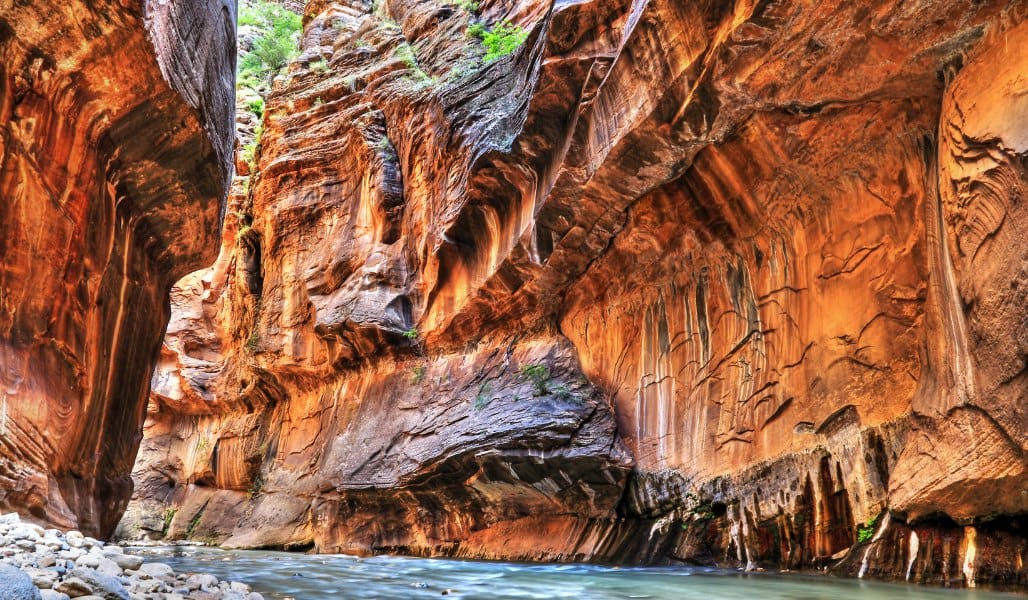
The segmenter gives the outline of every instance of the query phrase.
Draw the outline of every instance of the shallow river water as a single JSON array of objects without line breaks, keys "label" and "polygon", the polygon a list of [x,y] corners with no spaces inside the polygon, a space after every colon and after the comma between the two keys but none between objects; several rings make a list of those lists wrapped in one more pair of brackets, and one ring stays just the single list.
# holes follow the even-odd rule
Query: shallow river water
[{"label": "shallow river water", "polygon": [[221,579],[246,582],[270,599],[416,599],[445,597],[466,600],[526,599],[564,599],[603,600],[640,599],[669,600],[900,600],[1024,600],[1026,596],[969,590],[952,590],[802,575],[746,574],[733,571],[683,567],[641,568],[616,568],[586,565],[548,565],[393,557],[360,558],[337,555],[314,555],[261,551],[234,551],[189,546],[140,548],[131,550],[153,561],[166,562],[179,573],[209,573]]}]

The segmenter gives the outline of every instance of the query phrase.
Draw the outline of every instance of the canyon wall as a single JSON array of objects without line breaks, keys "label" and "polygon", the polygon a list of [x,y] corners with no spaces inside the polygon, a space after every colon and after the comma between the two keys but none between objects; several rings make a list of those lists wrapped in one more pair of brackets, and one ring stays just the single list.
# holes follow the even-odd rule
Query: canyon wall
[{"label": "canyon wall", "polygon": [[[180,281],[172,295],[173,318],[156,371],[133,499],[120,535],[199,539],[234,546],[557,560],[682,561],[770,568],[828,567],[847,574],[947,583],[1027,585],[1028,253],[1025,200],[1028,147],[1028,9],[1023,2],[682,2],[663,0],[476,2],[308,1],[300,56],[278,80],[267,104],[255,171],[233,196],[217,263]],[[526,35],[508,56],[483,48],[504,23],[516,23]]]},{"label": "canyon wall", "polygon": [[111,534],[132,493],[131,470],[137,453],[149,390],[147,382],[156,362],[169,313],[167,291],[179,277],[212,262],[231,170],[235,11],[234,2],[151,2],[43,1],[0,3],[0,336],[0,510],[18,510],[40,521],[101,536]]}]

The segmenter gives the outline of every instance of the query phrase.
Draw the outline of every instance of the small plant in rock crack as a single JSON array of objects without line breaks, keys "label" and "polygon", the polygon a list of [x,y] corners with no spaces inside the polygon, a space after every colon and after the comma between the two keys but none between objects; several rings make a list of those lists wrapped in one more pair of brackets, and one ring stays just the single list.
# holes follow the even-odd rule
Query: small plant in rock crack
[{"label": "small plant in rock crack", "polygon": [[171,508],[167,508],[163,515],[163,519],[162,536],[167,536],[171,524],[178,509]]},{"label": "small plant in rock crack", "polygon": [[247,491],[247,499],[252,500],[253,498],[261,493],[262,486],[263,482],[262,478],[259,473],[258,475],[254,477],[248,490]]},{"label": "small plant in rock crack", "polygon": [[584,403],[584,398],[580,395],[574,392],[564,384],[556,385],[552,390],[552,394],[555,399],[559,401],[580,404]]},{"label": "small plant in rock crack", "polygon": [[245,348],[248,352],[252,354],[256,353],[259,348],[260,338],[257,332],[253,331],[247,340],[245,344]]},{"label": "small plant in rock crack", "polygon": [[327,72],[329,69],[328,61],[323,58],[319,58],[309,62],[309,68],[315,72],[322,73]]},{"label": "small plant in rock crack", "polygon": [[508,20],[503,20],[490,28],[480,23],[476,23],[469,26],[466,32],[467,36],[479,39],[486,51],[483,59],[485,63],[491,63],[511,54],[521,46],[528,39],[528,32],[518,25],[512,23]]},{"label": "small plant in rock crack", "polygon": [[426,372],[426,365],[415,365],[411,370],[411,376],[410,381],[412,385],[417,385],[421,383],[424,379]]},{"label": "small plant in rock crack", "polygon": [[256,172],[256,167],[257,157],[263,133],[263,122],[259,122],[254,131],[254,138],[242,148],[242,156],[250,168],[251,173]]},{"label": "small plant in rock crack", "polygon": [[[381,152],[386,161],[396,162],[398,159],[398,155],[394,146],[387,136],[383,135],[374,145],[377,150]],[[416,329],[413,329],[416,338],[417,333]]]},{"label": "small plant in rock crack", "polygon": [[251,100],[247,103],[247,110],[255,115],[257,119],[261,119],[263,115],[265,103],[263,98],[258,97]]},{"label": "small plant in rock crack", "polygon": [[861,524],[857,526],[857,543],[864,543],[872,540],[875,534],[875,527],[877,519],[877,516],[873,516],[868,518],[865,524]]},{"label": "small plant in rock crack", "polygon": [[528,364],[522,366],[520,370],[522,376],[532,382],[535,391],[537,396],[545,395],[549,393],[549,388],[548,384],[550,377],[549,369],[546,366],[537,364]]},{"label": "small plant in rock crack", "polygon": [[236,242],[241,243],[245,238],[252,228],[252,226],[248,224],[244,224],[237,230],[236,237]]},{"label": "small plant in rock crack", "polygon": [[203,508],[192,517],[187,528],[186,535],[187,538],[191,538],[199,524],[203,514]]},{"label": "small plant in rock crack", "polygon": [[492,401],[491,394],[492,390],[490,384],[483,384],[476,396],[474,407],[477,409],[483,409]]},{"label": "small plant in rock crack", "polygon": [[414,71],[417,77],[423,77],[427,78],[428,76],[421,67],[416,54],[412,46],[409,43],[405,42],[398,45],[393,53],[405,66]]}]

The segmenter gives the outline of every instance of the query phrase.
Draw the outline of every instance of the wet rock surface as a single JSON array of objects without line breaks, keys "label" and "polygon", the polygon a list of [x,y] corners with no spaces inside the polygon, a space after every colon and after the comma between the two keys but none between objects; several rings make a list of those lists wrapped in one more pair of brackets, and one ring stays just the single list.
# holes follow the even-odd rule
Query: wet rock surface
[{"label": "wet rock surface", "polygon": [[[1019,2],[699,3],[652,1],[474,3],[326,1],[308,2],[300,57],[278,81],[266,105],[255,171],[233,197],[217,263],[180,281],[172,294],[173,317],[156,371],[133,499],[120,535],[187,538],[235,546],[561,560],[686,561],[751,568],[833,568],[849,574],[962,585],[986,582],[1024,586],[1028,499],[1026,390],[1025,142],[1025,5]],[[490,28],[509,20],[523,28],[526,39],[510,55],[486,62],[474,25]]]},{"label": "wet rock surface", "polygon": [[75,531],[64,532],[21,521],[16,513],[0,515],[0,596],[6,600],[57,600],[73,598],[99,598],[107,600],[173,600],[187,598],[211,600],[262,600],[262,596],[243,583],[222,581],[210,575],[177,574],[167,565],[160,563],[145,563],[142,558],[125,553],[124,549],[116,545],[109,545]]}]

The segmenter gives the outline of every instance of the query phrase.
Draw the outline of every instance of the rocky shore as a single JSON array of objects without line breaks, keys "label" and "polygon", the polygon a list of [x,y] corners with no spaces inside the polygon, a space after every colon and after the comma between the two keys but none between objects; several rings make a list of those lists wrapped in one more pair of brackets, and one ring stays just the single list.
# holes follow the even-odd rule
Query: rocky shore
[{"label": "rocky shore", "polygon": [[123,548],[88,537],[77,531],[62,532],[22,521],[16,513],[0,515],[0,600],[68,600],[73,597],[82,600],[179,600],[187,598],[202,600],[263,600],[262,595],[251,591],[247,584],[222,581],[208,574],[177,574],[166,564],[146,561],[141,557],[126,553]]}]

